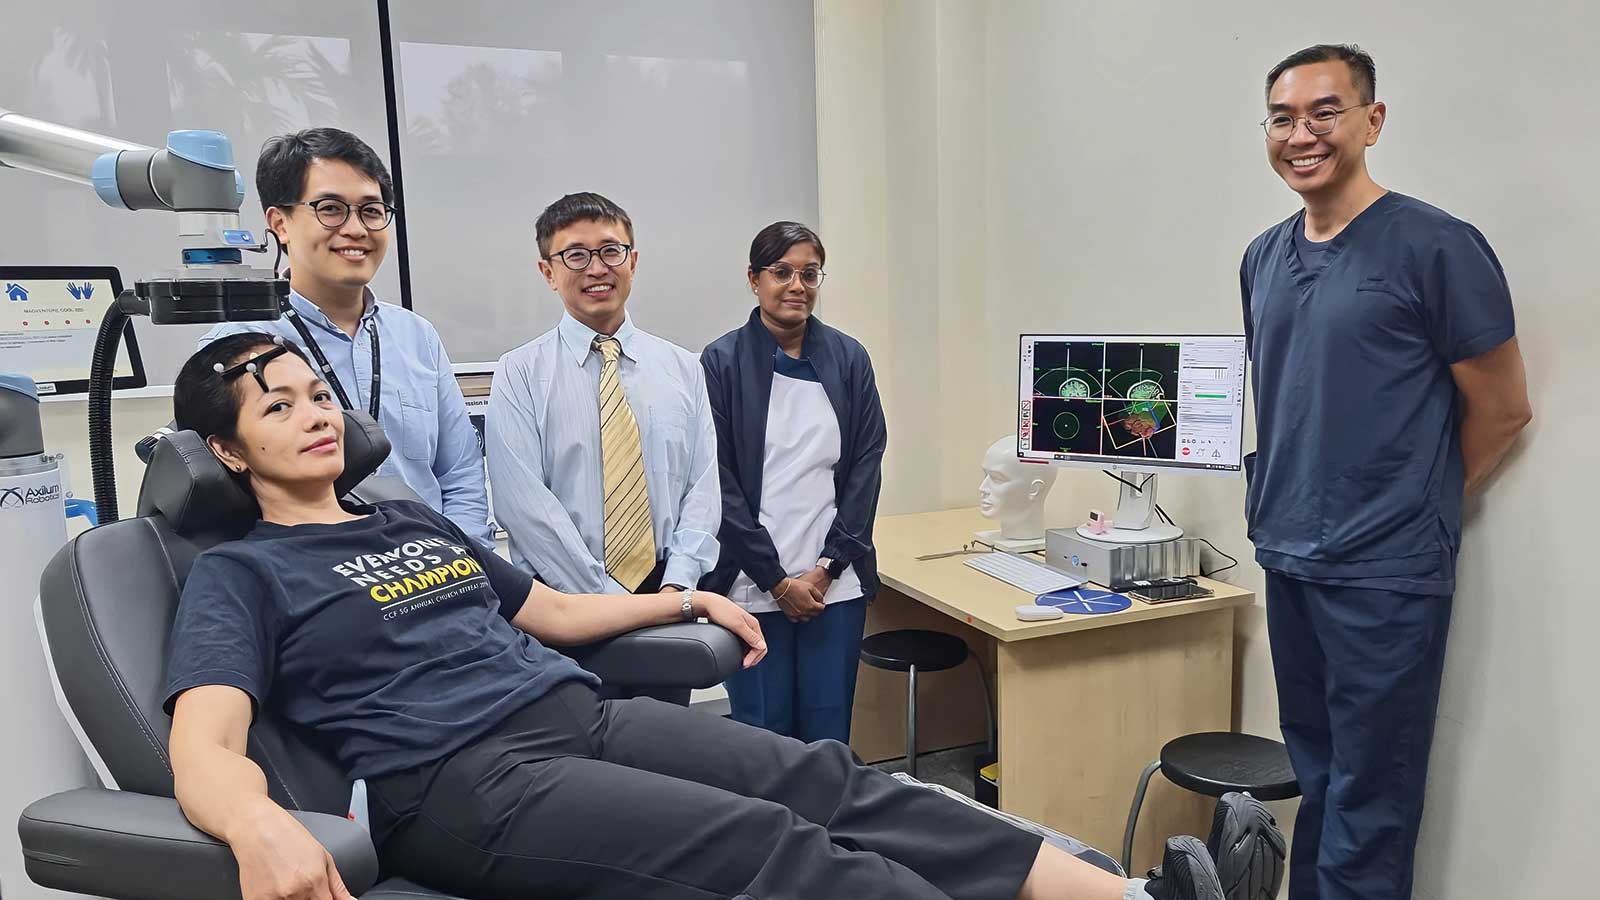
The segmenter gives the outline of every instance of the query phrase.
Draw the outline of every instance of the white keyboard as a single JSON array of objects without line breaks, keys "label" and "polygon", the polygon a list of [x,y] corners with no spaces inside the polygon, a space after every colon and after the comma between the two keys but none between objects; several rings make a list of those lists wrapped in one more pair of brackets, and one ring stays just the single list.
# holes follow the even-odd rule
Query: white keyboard
[{"label": "white keyboard", "polygon": [[997,551],[964,560],[964,564],[1035,596],[1058,590],[1077,587],[1085,583],[1085,579],[1058,571],[1040,563],[1031,562],[1013,554]]}]

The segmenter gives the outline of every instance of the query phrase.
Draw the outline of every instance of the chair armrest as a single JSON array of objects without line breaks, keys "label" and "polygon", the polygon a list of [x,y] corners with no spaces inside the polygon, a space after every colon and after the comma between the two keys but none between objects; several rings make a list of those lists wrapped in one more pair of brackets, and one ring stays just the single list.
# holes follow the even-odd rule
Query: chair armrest
[{"label": "chair armrest", "polygon": [[563,648],[564,652],[608,685],[631,688],[708,688],[723,682],[740,668],[745,650],[740,640],[731,632],[717,625],[698,623],[681,623],[644,628],[623,634],[605,641],[576,648]]},{"label": "chair armrest", "polygon": [[[48,796],[28,806],[19,817],[18,828],[28,877],[39,886],[118,900],[217,900],[240,897],[238,865],[228,846],[190,825],[175,799],[105,789],[80,789]],[[357,897],[375,883],[378,872],[376,853],[367,831],[356,823],[338,816],[290,811],[330,853],[345,884]]]},{"label": "chair armrest", "polygon": [[397,476],[371,475],[354,486],[343,496],[363,504],[371,504],[383,501],[404,500],[421,501],[421,497]]}]

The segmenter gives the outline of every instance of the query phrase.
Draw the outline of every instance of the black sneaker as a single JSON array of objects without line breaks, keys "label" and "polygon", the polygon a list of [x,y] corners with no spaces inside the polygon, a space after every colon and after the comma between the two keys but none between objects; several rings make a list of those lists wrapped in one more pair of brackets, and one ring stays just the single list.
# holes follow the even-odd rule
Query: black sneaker
[{"label": "black sneaker", "polygon": [[1204,844],[1197,838],[1189,836],[1168,838],[1161,867],[1151,871],[1151,878],[1144,891],[1154,900],[1226,900],[1214,863]]},{"label": "black sneaker", "polygon": [[1286,853],[1286,842],[1271,813],[1264,803],[1250,796],[1236,792],[1225,794],[1218,802],[1206,847],[1216,866],[1227,900],[1272,900],[1277,897],[1283,878]]}]

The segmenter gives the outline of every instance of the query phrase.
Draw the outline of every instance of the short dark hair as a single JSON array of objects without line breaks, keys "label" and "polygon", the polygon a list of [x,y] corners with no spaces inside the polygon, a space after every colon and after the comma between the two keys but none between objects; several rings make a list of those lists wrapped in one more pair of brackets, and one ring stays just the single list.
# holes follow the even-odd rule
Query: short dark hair
[{"label": "short dark hair", "polygon": [[803,224],[791,221],[779,221],[766,226],[755,236],[750,247],[749,260],[749,270],[752,274],[779,261],[794,245],[808,243],[814,247],[821,262],[825,263],[826,253],[823,243],[814,230]]},{"label": "short dark hair", "polygon": [[392,178],[381,158],[370,146],[352,133],[338,129],[323,127],[309,129],[270,138],[264,144],[257,161],[256,186],[263,210],[299,202],[305,187],[307,170],[314,159],[335,160],[347,163],[378,182],[383,202],[394,205],[395,198]]},{"label": "short dark hair", "polygon": [[1375,63],[1372,56],[1355,44],[1318,44],[1301,50],[1284,59],[1272,68],[1266,77],[1266,92],[1270,100],[1270,91],[1280,76],[1288,70],[1301,66],[1330,61],[1343,61],[1347,66],[1361,103],[1375,102],[1376,78]]},{"label": "short dark hair", "polygon": [[634,239],[633,225],[630,217],[620,206],[600,194],[591,192],[580,192],[566,195],[545,208],[536,221],[536,238],[541,258],[549,258],[551,251],[551,242],[556,232],[573,224],[586,221],[607,221],[620,223],[626,230],[630,244]]},{"label": "short dark hair", "polygon": [[[260,332],[244,332],[221,337],[194,353],[183,365],[174,382],[174,417],[179,430],[194,430],[203,440],[216,435],[230,441],[236,437],[242,398],[240,386],[247,378],[224,379],[214,368],[217,363],[229,368],[255,351],[270,349],[275,345],[275,336]],[[306,360],[304,352],[292,341],[284,341],[287,352]]]}]

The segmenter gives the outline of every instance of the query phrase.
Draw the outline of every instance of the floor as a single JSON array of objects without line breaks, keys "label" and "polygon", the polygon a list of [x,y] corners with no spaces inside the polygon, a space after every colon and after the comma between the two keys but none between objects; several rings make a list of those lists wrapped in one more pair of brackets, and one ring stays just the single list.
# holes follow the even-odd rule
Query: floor
[{"label": "floor", "polygon": [[[973,763],[976,756],[986,748],[983,743],[943,751],[921,754],[918,759],[917,778],[923,782],[937,784],[957,791],[969,797],[974,796],[974,782]],[[902,772],[906,770],[904,757],[877,763],[873,767],[889,773]]]}]

